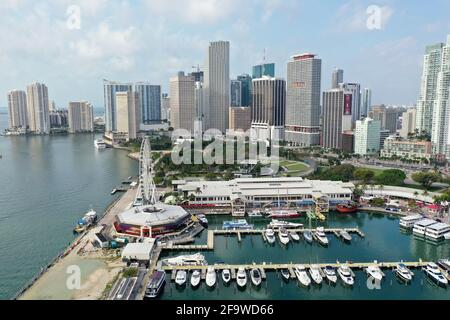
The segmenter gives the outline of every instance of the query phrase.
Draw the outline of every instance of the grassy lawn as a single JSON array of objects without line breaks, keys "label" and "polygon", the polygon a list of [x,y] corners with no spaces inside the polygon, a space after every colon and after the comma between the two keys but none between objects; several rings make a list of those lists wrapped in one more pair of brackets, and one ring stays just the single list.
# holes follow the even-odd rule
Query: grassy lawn
[{"label": "grassy lawn", "polygon": [[308,165],[305,164],[301,162],[284,160],[280,162],[280,166],[285,168],[289,171],[285,173],[288,174],[293,175],[298,174],[306,171],[309,169]]}]

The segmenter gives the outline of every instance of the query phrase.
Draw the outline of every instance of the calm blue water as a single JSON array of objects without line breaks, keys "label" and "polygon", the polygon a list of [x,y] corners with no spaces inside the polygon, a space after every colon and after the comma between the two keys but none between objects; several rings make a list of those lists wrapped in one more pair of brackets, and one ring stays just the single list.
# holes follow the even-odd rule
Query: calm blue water
[{"label": "calm blue water", "polygon": [[[101,214],[114,198],[110,194],[112,188],[131,175],[136,175],[138,171],[138,164],[127,157],[126,152],[112,149],[96,150],[93,144],[95,134],[84,135],[0,137],[0,198],[0,299],[10,298],[49,261],[66,247],[73,238],[72,231],[74,224],[91,206]],[[0,130],[7,126],[7,116],[0,113]]]}]

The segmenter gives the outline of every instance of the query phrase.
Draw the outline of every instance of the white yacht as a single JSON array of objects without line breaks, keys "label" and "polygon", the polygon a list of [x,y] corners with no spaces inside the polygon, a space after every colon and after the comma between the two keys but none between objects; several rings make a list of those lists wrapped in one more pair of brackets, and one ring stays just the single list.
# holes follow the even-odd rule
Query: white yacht
[{"label": "white yacht", "polygon": [[345,284],[349,286],[353,286],[354,282],[354,277],[353,277],[351,269],[347,266],[342,266],[340,267],[339,267],[337,272],[339,276],[344,283]]},{"label": "white yacht", "polygon": [[175,283],[180,286],[182,286],[186,283],[187,277],[187,272],[184,270],[178,270],[176,274]]},{"label": "white yacht", "polygon": [[425,236],[426,230],[429,227],[437,223],[435,220],[429,219],[422,219],[414,224],[413,231],[414,234],[421,236]]},{"label": "white yacht", "polygon": [[309,273],[310,275],[312,280],[317,284],[321,284],[323,280],[323,278],[322,276],[319,268],[315,266],[313,266],[309,269]]},{"label": "white yacht", "polygon": [[262,278],[260,270],[256,268],[254,268],[250,270],[250,274],[251,280],[253,284],[253,285],[258,286],[261,284],[262,280]]},{"label": "white yacht", "polygon": [[410,269],[409,269],[403,264],[401,263],[396,266],[395,271],[396,275],[402,280],[406,282],[411,282],[414,274],[413,273]]},{"label": "white yacht", "polygon": [[279,238],[280,242],[284,245],[287,245],[289,242],[289,233],[284,229],[280,229],[278,233]]},{"label": "white yacht", "polygon": [[341,238],[345,241],[347,242],[351,242],[352,238],[350,234],[345,230],[340,230],[338,233]]},{"label": "white yacht", "polygon": [[206,277],[206,284],[208,287],[212,287],[215,285],[216,281],[216,277],[217,277],[215,269],[212,267],[208,267]]},{"label": "white yacht", "polygon": [[423,216],[419,214],[412,214],[414,215],[410,215],[400,218],[399,224],[401,228],[409,229],[413,228],[415,223],[423,219]]},{"label": "white yacht", "polygon": [[337,282],[337,277],[336,272],[334,268],[330,266],[325,266],[327,267],[323,268],[323,273],[324,273],[326,278],[329,282],[334,284],[335,283]]},{"label": "white yacht", "polygon": [[275,243],[276,239],[275,237],[275,233],[273,229],[266,229],[265,232],[265,236],[269,244],[271,244]]},{"label": "white yacht", "polygon": [[253,218],[258,218],[263,217],[263,216],[260,210],[253,210],[247,213],[248,217]]},{"label": "white yacht", "polygon": [[205,258],[202,254],[198,253],[190,255],[183,255],[172,258],[170,258],[162,260],[162,264],[164,265],[171,266],[203,266],[207,265],[206,259]]},{"label": "white yacht", "polygon": [[326,246],[329,244],[328,238],[327,237],[324,231],[324,228],[322,227],[318,227],[314,233],[314,235],[316,239],[321,245]]},{"label": "white yacht", "polygon": [[378,266],[379,265],[373,264],[375,265],[371,265],[365,269],[365,270],[368,275],[369,276],[378,281],[382,281],[384,276],[384,274]]},{"label": "white yacht", "polygon": [[238,286],[241,287],[245,287],[247,283],[247,274],[244,268],[240,267],[238,270],[236,278]]},{"label": "white yacht", "polygon": [[294,231],[289,231],[289,235],[292,240],[298,242],[300,240],[300,236]]},{"label": "white yacht", "polygon": [[105,141],[101,139],[98,139],[94,140],[94,146],[98,149],[105,149],[107,146],[105,142],[103,142]]},{"label": "white yacht", "polygon": [[199,270],[194,270],[191,276],[190,282],[192,287],[196,287],[200,284],[201,278],[201,274]]},{"label": "white yacht", "polygon": [[445,234],[444,237],[445,240],[450,240],[450,232],[449,232]]},{"label": "white yacht", "polygon": [[309,277],[305,267],[302,265],[297,265],[294,269],[294,271],[298,280],[300,284],[306,287],[307,287],[311,284],[311,280]]},{"label": "white yacht", "polygon": [[286,221],[273,219],[272,220],[269,225],[270,228],[278,228],[293,229],[298,228],[296,229],[303,228],[303,224],[299,223],[294,223]]},{"label": "white yacht", "polygon": [[431,262],[424,269],[424,270],[428,277],[436,283],[441,286],[446,286],[448,285],[448,281],[447,279],[439,267],[435,263]]},{"label": "white yacht", "polygon": [[229,269],[226,269],[222,270],[222,279],[225,284],[229,283],[231,280],[231,273]]},{"label": "white yacht", "polygon": [[282,276],[285,280],[289,280],[290,278],[290,273],[288,269],[282,269],[280,272]]},{"label": "white yacht", "polygon": [[445,223],[436,223],[426,228],[425,235],[428,238],[434,240],[439,240],[443,239],[446,233],[450,232],[450,225]]}]

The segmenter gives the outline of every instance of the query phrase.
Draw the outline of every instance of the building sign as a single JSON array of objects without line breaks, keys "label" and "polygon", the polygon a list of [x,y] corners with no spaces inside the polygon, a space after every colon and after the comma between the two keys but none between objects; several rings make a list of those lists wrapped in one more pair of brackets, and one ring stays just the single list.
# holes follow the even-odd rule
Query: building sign
[{"label": "building sign", "polygon": [[350,94],[344,94],[344,115],[351,115],[352,113],[352,95]]}]

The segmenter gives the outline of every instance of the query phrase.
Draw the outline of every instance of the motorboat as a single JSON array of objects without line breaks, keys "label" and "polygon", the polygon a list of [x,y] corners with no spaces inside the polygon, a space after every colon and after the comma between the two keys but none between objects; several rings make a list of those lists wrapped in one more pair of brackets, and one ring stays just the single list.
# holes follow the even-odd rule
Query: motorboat
[{"label": "motorboat", "polygon": [[300,240],[300,236],[294,231],[289,231],[289,235],[292,240],[294,241],[298,241]]},{"label": "motorboat", "polygon": [[313,266],[309,269],[309,273],[310,275],[312,280],[317,284],[321,284],[323,280],[323,278],[320,271],[320,268],[316,267],[317,266]]},{"label": "motorboat", "polygon": [[98,139],[94,140],[94,145],[96,149],[103,149],[107,148],[107,145],[103,139]]},{"label": "motorboat", "polygon": [[289,239],[289,233],[284,229],[280,229],[278,233],[278,236],[280,241],[283,245],[287,245],[288,244],[290,240]]},{"label": "motorboat", "polygon": [[197,214],[196,217],[199,221],[202,226],[206,228],[208,227],[208,222],[209,224],[208,220],[204,214]]},{"label": "motorboat", "polygon": [[203,255],[199,253],[195,253],[197,254],[187,255],[182,255],[172,258],[168,258],[161,261],[162,265],[171,266],[206,266],[207,262],[204,256],[205,255]]},{"label": "motorboat", "polygon": [[289,219],[293,218],[297,218],[301,217],[301,214],[296,211],[298,210],[286,209],[273,209],[268,212],[268,216],[271,218]]},{"label": "motorboat", "polygon": [[354,285],[354,278],[351,269],[347,266],[340,266],[337,272],[339,276],[345,285],[352,286]]},{"label": "motorboat", "polygon": [[305,267],[303,265],[299,265],[294,268],[294,271],[298,280],[300,284],[306,287],[307,287],[311,284],[311,280],[309,277]]},{"label": "motorboat", "polygon": [[201,278],[201,274],[199,270],[194,270],[191,276],[190,282],[192,287],[196,287],[200,284]]},{"label": "motorboat", "polygon": [[441,286],[445,286],[445,288],[448,284],[448,280],[447,279],[436,263],[431,262],[423,269],[427,276],[437,284]]},{"label": "motorboat", "polygon": [[288,269],[281,269],[280,274],[281,272],[282,277],[286,280],[289,280],[290,278],[290,273]]},{"label": "motorboat", "polygon": [[247,213],[247,214],[249,218],[260,218],[264,216],[262,214],[261,211],[257,210],[253,210]]},{"label": "motorboat", "polygon": [[280,228],[291,229],[296,229],[303,228],[303,224],[299,223],[296,223],[285,221],[273,219],[270,223],[269,226],[270,228],[274,228],[276,229]]},{"label": "motorboat", "polygon": [[216,276],[217,278],[216,272],[214,268],[210,266],[209,268],[208,266],[206,277],[206,284],[208,287],[212,287],[215,285],[216,281]]},{"label": "motorboat", "polygon": [[228,221],[224,221],[223,224],[223,229],[228,230],[246,230],[253,229],[253,225],[248,223],[245,219],[240,219],[238,220]]},{"label": "motorboat", "polygon": [[371,265],[365,269],[365,271],[367,274],[369,276],[378,281],[382,281],[383,280],[384,274],[378,266],[379,265],[373,264],[375,265]]},{"label": "motorboat", "polygon": [[91,226],[92,225],[97,221],[97,214],[95,210],[91,209],[79,220],[78,221],[74,229],[73,228],[74,233],[81,233]]},{"label": "motorboat", "polygon": [[443,269],[447,271],[450,271],[450,260],[448,259],[442,259],[438,260],[437,264]]},{"label": "motorboat", "polygon": [[250,277],[253,284],[253,285],[258,286],[261,284],[262,280],[262,278],[260,270],[256,268],[254,268],[250,270]]},{"label": "motorboat", "polygon": [[275,233],[273,229],[266,229],[265,232],[265,236],[267,240],[268,243],[271,244],[275,243],[276,239],[275,238]]},{"label": "motorboat", "polygon": [[450,240],[450,232],[449,232],[445,234],[444,235],[444,239],[446,240]]},{"label": "motorboat", "polygon": [[222,270],[222,279],[225,284],[229,283],[231,280],[231,273],[229,269],[226,269]]},{"label": "motorboat", "polygon": [[236,278],[237,282],[237,285],[240,287],[245,287],[247,283],[247,274],[244,268],[240,267],[238,270]]},{"label": "motorboat", "polygon": [[323,272],[326,278],[329,282],[334,284],[335,283],[337,282],[337,277],[335,268],[334,268],[330,266],[325,266],[327,267],[323,268]]},{"label": "motorboat", "polygon": [[413,275],[414,275],[412,271],[405,266],[405,265],[401,263],[396,266],[395,271],[396,275],[402,280],[406,282],[408,282],[412,281]]},{"label": "motorboat", "polygon": [[181,286],[185,285],[187,278],[187,272],[184,270],[178,270],[176,274],[175,283],[180,286]]},{"label": "motorboat", "polygon": [[151,276],[147,285],[144,296],[147,298],[156,298],[160,293],[165,284],[165,281],[166,275],[164,271],[155,271]]},{"label": "motorboat", "polygon": [[303,236],[306,241],[306,242],[311,244],[313,241],[313,236],[311,231],[305,231],[303,234]]},{"label": "motorboat", "polygon": [[314,233],[314,235],[316,239],[321,245],[326,246],[329,244],[329,241],[324,231],[323,227],[318,227]]},{"label": "motorboat", "polygon": [[353,239],[352,238],[350,234],[345,230],[340,230],[338,233],[339,235],[344,241],[349,242]]}]

